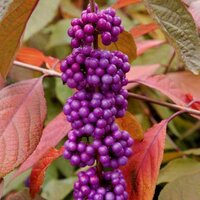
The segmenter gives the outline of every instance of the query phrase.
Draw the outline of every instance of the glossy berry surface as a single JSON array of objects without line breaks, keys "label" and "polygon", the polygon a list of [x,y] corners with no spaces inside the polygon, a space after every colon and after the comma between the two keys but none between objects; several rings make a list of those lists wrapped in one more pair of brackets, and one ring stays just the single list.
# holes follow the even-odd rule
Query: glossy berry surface
[{"label": "glossy berry surface", "polygon": [[74,185],[74,199],[78,199],[82,200],[86,199],[91,200],[126,200],[128,199],[128,195],[126,191],[125,192],[126,186],[126,184],[123,176],[120,170],[116,170],[108,172],[103,172],[101,179],[99,177],[97,168],[93,167],[84,172],[80,172],[78,175],[78,180]]}]

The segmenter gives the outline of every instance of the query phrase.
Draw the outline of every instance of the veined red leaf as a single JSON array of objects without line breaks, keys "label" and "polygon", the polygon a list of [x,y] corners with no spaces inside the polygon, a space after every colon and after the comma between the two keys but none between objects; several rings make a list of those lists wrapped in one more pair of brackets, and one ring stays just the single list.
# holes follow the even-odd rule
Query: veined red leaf
[{"label": "veined red leaf", "polygon": [[53,147],[54,147],[66,136],[68,132],[71,128],[70,124],[66,121],[66,118],[64,114],[62,113],[60,113],[56,118],[51,121],[43,131],[43,133],[40,141],[34,152],[30,155],[26,161],[20,166],[18,170],[14,176],[15,177],[19,175],[25,171],[30,168],[40,160],[46,152]]},{"label": "veined red leaf", "polygon": [[[160,66],[160,64],[151,64],[153,65],[137,66],[131,67],[130,71],[128,72],[126,77],[127,77],[128,80],[146,79],[148,77],[153,75]],[[127,90],[132,88],[138,85],[138,83],[131,83],[126,86],[126,88]]]},{"label": "veined red leaf", "polygon": [[30,193],[33,198],[35,197],[36,193],[38,193],[40,190],[40,188],[43,183],[45,176],[45,175],[46,170],[52,162],[62,155],[64,151],[64,147],[63,147],[58,150],[54,148],[50,149],[34,166],[31,173],[30,178]]},{"label": "veined red leaf", "polygon": [[166,131],[168,120],[164,120],[150,128],[144,135],[144,138],[142,142],[135,141],[133,148],[133,152],[134,152],[132,156],[129,160],[126,166],[122,167],[122,171],[126,180],[127,184],[127,190],[129,194],[129,200],[153,200],[154,191],[155,189],[160,166],[162,161],[165,141]]},{"label": "veined red leaf", "polygon": [[189,97],[193,99],[190,100],[199,100],[200,98],[199,88],[200,80],[200,75],[195,75],[190,72],[176,72],[174,73],[170,73],[166,75],[160,75],[147,78],[143,80],[139,80],[139,82],[147,86],[158,90],[167,96],[173,101],[177,104],[182,105],[186,105],[189,103],[188,100],[188,94],[192,96]]},{"label": "veined red leaf", "polygon": [[116,0],[118,1],[114,4],[113,5],[112,7],[115,9],[117,9],[128,6],[129,5],[134,4],[141,3],[141,0]]},{"label": "veined red leaf", "polygon": [[139,56],[143,54],[148,50],[152,48],[158,47],[159,46],[165,43],[165,41],[161,40],[146,40],[142,41],[138,41],[136,42],[137,50],[137,56]]},{"label": "veined red leaf", "polygon": [[158,25],[154,23],[149,23],[151,24],[142,24],[132,28],[130,31],[130,32],[133,36],[135,38],[139,37],[148,33],[157,29],[158,27]]},{"label": "veined red leaf", "polygon": [[[139,80],[137,81],[140,83],[147,86],[157,90],[163,93],[164,94],[177,104],[181,105],[185,105],[186,95],[185,97],[186,93],[185,94],[184,90],[180,89],[180,87],[179,87],[174,79],[167,75],[156,75],[158,76],[154,76]],[[181,82],[180,84],[182,84]]]},{"label": "veined red leaf", "polygon": [[46,105],[42,83],[43,78],[37,78],[26,81],[19,82],[11,85],[5,88],[0,91],[0,156],[0,177],[4,176],[15,168],[23,162],[35,149],[39,142],[42,133],[43,125],[45,119],[46,113]]},{"label": "veined red leaf", "polygon": [[20,44],[21,37],[23,33],[26,26],[28,20],[33,10],[38,2],[38,0],[16,0],[11,2],[10,5],[2,20],[1,22],[0,20],[0,42],[1,46],[0,51],[0,73],[4,79],[5,79],[8,73],[15,55],[15,53]]},{"label": "veined red leaf", "polygon": [[140,141],[144,138],[143,130],[141,125],[138,121],[131,113],[127,112],[126,113],[122,118],[118,118],[117,117],[116,122],[118,125],[122,130],[126,130],[130,134],[133,139]]},{"label": "veined red leaf", "polygon": [[16,57],[16,61],[17,60],[25,63],[34,65],[39,67],[40,66],[42,65],[45,59],[45,58],[44,54],[40,51],[36,49],[32,48],[24,47],[22,49],[21,47],[17,53]]}]

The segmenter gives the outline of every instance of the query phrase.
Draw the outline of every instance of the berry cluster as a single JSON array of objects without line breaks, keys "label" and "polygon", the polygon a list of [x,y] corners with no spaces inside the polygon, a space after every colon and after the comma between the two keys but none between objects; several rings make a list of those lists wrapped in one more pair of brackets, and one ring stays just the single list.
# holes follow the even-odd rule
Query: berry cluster
[{"label": "berry cluster", "polygon": [[129,197],[126,191],[126,184],[123,178],[123,176],[120,170],[117,170],[105,172],[102,173],[101,180],[100,179],[98,175],[98,171],[97,168],[93,167],[88,170],[84,172],[80,172],[78,176],[78,181],[75,183],[74,188],[74,198],[78,200],[86,199],[89,200],[125,200]]},{"label": "berry cluster", "polygon": [[110,91],[118,93],[121,89],[121,88],[127,84],[127,80],[125,75],[130,69],[130,65],[128,62],[128,56],[121,52],[117,51],[112,52],[104,50],[93,49],[89,46],[85,46],[81,48],[74,49],[71,55],[64,60],[61,65],[61,71],[63,72],[62,77],[63,82],[67,84],[71,88],[75,88],[79,90],[88,87],[98,87],[102,91],[107,92],[105,91]]},{"label": "berry cluster", "polygon": [[63,82],[70,87],[78,90],[73,96],[68,99],[64,107],[64,113],[67,117],[67,120],[71,123],[72,129],[68,134],[68,139],[65,143],[65,147],[64,158],[69,159],[72,165],[81,167],[92,166],[96,163],[96,167],[91,167],[88,171],[79,173],[79,178],[74,187],[74,198],[77,200],[83,200],[87,199],[96,200],[127,200],[128,196],[125,190],[126,186],[125,181],[121,172],[118,168],[126,164],[132,153],[131,147],[134,143],[128,132],[120,130],[118,126],[115,122],[115,118],[123,117],[126,111],[128,103],[127,100],[128,92],[123,88],[127,83],[126,74],[130,69],[130,65],[128,61],[128,56],[119,51],[109,51],[91,48],[94,41],[94,34],[100,34],[102,39],[103,44],[107,45],[117,40],[118,36],[123,30],[120,19],[113,9],[109,8],[105,10],[99,11],[96,5],[93,13],[89,6],[86,10],[82,12],[81,19],[74,19],[68,31],[68,35],[72,38],[71,44],[74,49],[71,55],[64,59],[61,65],[62,77]]},{"label": "berry cluster", "polygon": [[82,12],[80,20],[79,18],[72,19],[71,26],[68,31],[68,35],[72,38],[71,43],[72,48],[77,48],[81,46],[90,45],[94,42],[95,38],[94,39],[94,34],[95,32],[101,35],[102,42],[104,45],[108,45],[112,43],[112,42],[116,42],[118,39],[119,34],[124,30],[123,26],[121,24],[121,20],[117,15],[116,17],[116,13],[114,9],[110,8],[100,11],[99,10],[97,5],[95,5],[95,9],[94,12],[91,11],[90,6],[87,9]]}]

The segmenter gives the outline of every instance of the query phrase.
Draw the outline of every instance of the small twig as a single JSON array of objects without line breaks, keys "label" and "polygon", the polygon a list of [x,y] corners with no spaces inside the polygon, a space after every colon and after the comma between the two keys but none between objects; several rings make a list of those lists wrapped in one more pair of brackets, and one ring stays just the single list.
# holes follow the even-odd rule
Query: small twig
[{"label": "small twig", "polygon": [[186,107],[187,106],[182,106],[170,103],[158,101],[159,100],[155,100],[151,98],[141,95],[133,93],[129,93],[131,92],[127,93],[129,94],[129,96],[134,98],[137,99],[150,102],[151,103],[157,104],[163,106],[174,109],[174,110],[178,110],[192,114],[196,115],[200,115],[200,111]]},{"label": "small twig", "polygon": [[95,1],[94,0],[90,0],[90,7],[92,12],[95,12]]},{"label": "small twig", "polygon": [[22,67],[23,68],[32,70],[40,72],[47,75],[61,77],[61,73],[57,72],[54,70],[45,69],[37,66],[32,65],[17,61],[14,61],[13,64],[19,67]]},{"label": "small twig", "polygon": [[[98,49],[98,33],[95,29],[94,36],[94,40],[93,45],[94,49]],[[90,0],[90,7],[92,12],[95,12],[95,0]]]},{"label": "small twig", "polygon": [[175,57],[176,53],[173,49],[173,52],[167,65],[166,66],[164,73],[165,74],[168,72]]}]

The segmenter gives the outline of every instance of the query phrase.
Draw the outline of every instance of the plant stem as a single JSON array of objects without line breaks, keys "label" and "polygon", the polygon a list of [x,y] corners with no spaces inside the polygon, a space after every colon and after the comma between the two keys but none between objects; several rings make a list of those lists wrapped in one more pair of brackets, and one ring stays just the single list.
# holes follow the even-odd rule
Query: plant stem
[{"label": "plant stem", "polygon": [[[94,40],[93,45],[94,49],[98,49],[98,33],[95,29],[94,36]],[[90,0],[90,7],[92,12],[95,12],[95,0]]]},{"label": "plant stem", "polygon": [[155,100],[151,98],[141,95],[136,94],[134,93],[130,93],[129,91],[129,94],[128,92],[129,96],[134,98],[137,99],[150,102],[151,103],[157,104],[163,106],[174,109],[175,110],[185,111],[185,112],[196,115],[200,115],[200,111],[186,107],[187,106],[182,106],[170,103],[158,101],[159,100]]},{"label": "plant stem", "polygon": [[173,52],[167,65],[166,66],[166,70],[165,68],[164,74],[166,74],[169,70],[174,59],[176,54],[176,53],[173,49]]},{"label": "plant stem", "polygon": [[54,70],[46,69],[36,66],[30,64],[22,63],[24,62],[14,61],[13,64],[19,67],[20,67],[32,70],[37,71],[50,76],[54,76],[61,77],[61,73],[58,72]]},{"label": "plant stem", "polygon": [[95,12],[95,0],[90,0],[90,7],[92,12]]}]

